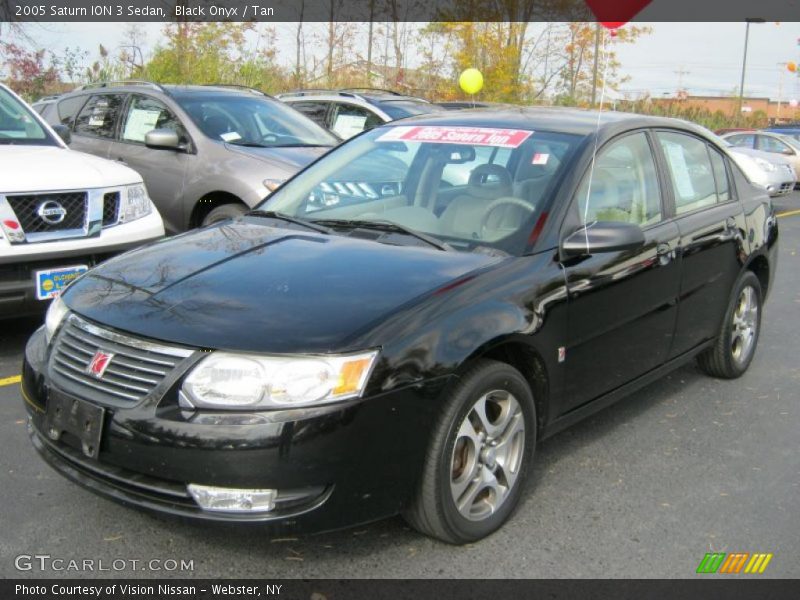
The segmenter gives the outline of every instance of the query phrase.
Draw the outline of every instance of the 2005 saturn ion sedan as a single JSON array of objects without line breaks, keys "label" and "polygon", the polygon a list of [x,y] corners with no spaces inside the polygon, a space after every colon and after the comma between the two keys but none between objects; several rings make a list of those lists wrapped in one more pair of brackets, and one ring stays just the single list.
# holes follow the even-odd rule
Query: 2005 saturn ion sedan
[{"label": "2005 saturn ion sedan", "polygon": [[271,523],[275,529],[331,529],[401,513],[420,531],[453,544],[477,540],[496,530],[511,514],[531,473],[536,442],[693,359],[712,377],[735,378],[747,371],[756,350],[764,300],[776,269],[777,225],[768,196],[749,182],[724,149],[704,131],[682,121],[570,110],[508,108],[423,116],[371,130],[338,147],[283,184],[265,203],[246,215],[129,252],[81,275],[50,308],[45,323],[27,344],[22,385],[34,448],[61,474],[102,495],[145,509],[208,520]]}]

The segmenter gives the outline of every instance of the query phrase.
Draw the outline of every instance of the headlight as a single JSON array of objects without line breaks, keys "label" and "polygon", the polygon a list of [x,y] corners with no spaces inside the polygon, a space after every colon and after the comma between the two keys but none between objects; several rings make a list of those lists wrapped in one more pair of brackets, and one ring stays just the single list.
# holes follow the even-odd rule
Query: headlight
[{"label": "headlight", "polygon": [[777,169],[774,164],[764,159],[757,157],[753,157],[757,165],[764,170],[769,172],[773,172]]},{"label": "headlight", "polygon": [[142,183],[125,187],[121,195],[120,214],[120,222],[123,223],[132,221],[148,215],[152,210],[152,206],[144,185]]},{"label": "headlight", "polygon": [[62,321],[69,311],[68,307],[67,307],[60,296],[54,298],[51,302],[46,313],[45,322],[45,334],[47,343],[49,343]]},{"label": "headlight", "polygon": [[216,352],[201,361],[184,381],[180,396],[180,404],[185,407],[220,409],[265,409],[290,408],[333,403],[361,396],[378,354],[378,350],[356,354],[335,356],[265,356]]}]

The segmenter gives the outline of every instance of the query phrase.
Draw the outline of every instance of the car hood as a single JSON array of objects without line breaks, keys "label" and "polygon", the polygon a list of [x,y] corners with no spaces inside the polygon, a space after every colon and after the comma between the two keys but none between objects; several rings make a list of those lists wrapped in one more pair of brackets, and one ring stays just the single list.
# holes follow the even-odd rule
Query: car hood
[{"label": "car hood", "polygon": [[741,154],[754,157],[757,157],[772,163],[775,164],[792,165],[791,160],[785,157],[775,153],[770,153],[756,149],[739,147],[729,147],[728,150],[734,154]]},{"label": "car hood", "polygon": [[2,144],[0,148],[0,193],[13,193],[84,189],[131,184],[141,182],[141,178],[136,172],[129,168],[111,161],[79,152],[55,146],[9,145]]},{"label": "car hood", "polygon": [[69,308],[92,320],[145,337],[198,347],[271,353],[322,353],[349,350],[348,341],[364,334],[395,310],[470,273],[503,259],[479,254],[447,252],[425,247],[391,245],[368,240],[269,226],[273,222],[251,216],[168,239],[110,260],[87,273],[68,288],[63,297]]},{"label": "car hood", "polygon": [[238,146],[226,143],[225,147],[233,152],[258,159],[272,164],[288,172],[293,173],[304,167],[330,150],[333,146],[291,147],[274,147],[262,148]]}]

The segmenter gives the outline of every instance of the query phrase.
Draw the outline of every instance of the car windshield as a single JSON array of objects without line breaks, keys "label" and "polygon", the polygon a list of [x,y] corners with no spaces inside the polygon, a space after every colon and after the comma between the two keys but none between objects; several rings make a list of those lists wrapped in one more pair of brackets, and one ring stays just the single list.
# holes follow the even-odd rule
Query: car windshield
[{"label": "car windshield", "polygon": [[434,104],[417,100],[407,99],[401,100],[384,100],[378,106],[393,120],[401,119],[406,117],[437,112],[444,112],[444,108]]},{"label": "car windshield", "polygon": [[338,147],[273,193],[258,209],[323,224],[337,232],[337,224],[369,223],[394,224],[445,243],[453,249],[465,251],[498,251],[518,255],[525,251],[540,215],[546,210],[557,183],[581,140],[581,136],[528,130],[451,126],[387,126],[370,131]]},{"label": "car windshield", "polygon": [[41,125],[26,106],[5,89],[0,86],[0,144],[56,145],[56,143]]},{"label": "car windshield", "polygon": [[800,141],[789,135],[784,134],[780,134],[780,139],[789,145],[795,150],[800,152]]},{"label": "car windshield", "polygon": [[178,97],[178,101],[199,128],[210,138],[236,145],[256,147],[279,147],[334,146],[339,141],[324,129],[306,117],[281,102],[260,96],[248,96],[236,94],[215,94],[211,95],[185,94]]}]

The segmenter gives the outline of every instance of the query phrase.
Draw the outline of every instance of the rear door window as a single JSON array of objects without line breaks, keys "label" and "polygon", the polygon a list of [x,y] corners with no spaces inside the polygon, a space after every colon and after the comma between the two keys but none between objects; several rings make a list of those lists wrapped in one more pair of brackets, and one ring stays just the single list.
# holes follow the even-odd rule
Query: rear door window
[{"label": "rear door window", "polygon": [[382,124],[382,120],[374,113],[362,107],[344,103],[333,103],[331,119],[331,130],[343,139],[347,139],[367,130]]},{"label": "rear door window", "polygon": [[[657,136],[665,156],[674,194],[676,213],[681,214],[725,201],[718,195],[714,169],[712,165],[708,143],[689,135],[669,132],[659,132]],[[726,186],[724,193],[729,193]]]},{"label": "rear door window", "polygon": [[86,104],[80,112],[76,120],[74,129],[75,133],[85,135],[110,139],[114,137],[117,120],[123,101],[123,96],[119,94],[103,94],[91,96]]}]

